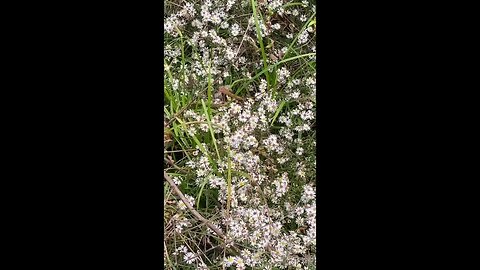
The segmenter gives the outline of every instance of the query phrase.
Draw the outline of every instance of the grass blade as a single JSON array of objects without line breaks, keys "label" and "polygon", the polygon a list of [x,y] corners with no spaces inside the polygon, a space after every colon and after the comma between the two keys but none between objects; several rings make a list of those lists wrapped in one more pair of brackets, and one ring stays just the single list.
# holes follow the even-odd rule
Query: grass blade
[{"label": "grass blade", "polygon": [[[262,55],[264,69],[267,69],[268,71],[267,57],[266,55],[262,37],[259,23],[257,13],[257,9],[256,0],[251,0],[251,1],[256,28],[257,36],[260,46],[260,48]],[[270,81],[268,73],[267,72],[266,78],[267,76],[267,81],[270,85]]]},{"label": "grass blade", "polygon": [[274,116],[273,117],[272,122],[271,120],[271,125],[272,127],[274,123],[282,109],[286,103],[285,101],[282,101],[280,105],[277,109]]},{"label": "grass blade", "polygon": [[208,122],[209,129],[212,139],[217,155],[218,160],[220,160],[220,156],[218,148],[216,142],[216,140],[212,126],[211,120],[211,116],[210,116],[204,101],[203,100],[203,99],[201,100],[203,109],[207,119],[207,124]]}]

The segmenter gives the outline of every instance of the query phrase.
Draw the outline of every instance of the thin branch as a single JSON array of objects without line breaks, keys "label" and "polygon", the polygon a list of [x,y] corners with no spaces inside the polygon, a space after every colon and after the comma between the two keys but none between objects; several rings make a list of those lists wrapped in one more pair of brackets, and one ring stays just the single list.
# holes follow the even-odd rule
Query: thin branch
[{"label": "thin branch", "polygon": [[240,44],[238,48],[236,54],[235,52],[235,56],[237,56],[239,52],[245,38],[249,29],[250,25],[250,21],[249,19],[247,27],[243,36]]},{"label": "thin branch", "polygon": [[167,247],[165,241],[164,242],[164,247],[167,260],[171,268],[172,266],[173,268],[172,262],[170,260],[168,253]]},{"label": "thin branch", "polygon": [[[226,236],[214,225],[208,220],[206,219],[191,206],[190,203],[172,180],[164,170],[164,177],[170,185],[174,191],[184,203],[193,215],[199,220],[204,223],[218,235],[222,238],[226,240]],[[232,245],[233,249],[238,252],[238,249],[234,246]]]},{"label": "thin branch", "polygon": [[164,161],[175,168],[175,169],[188,172],[188,171],[184,169],[177,166],[173,161],[168,159],[164,157]]},{"label": "thin branch", "polygon": [[190,203],[176,185],[166,172],[164,172],[164,177],[170,185],[174,191],[184,203],[193,215],[199,220],[203,222],[211,229],[220,236],[224,238],[225,238],[224,234],[215,226],[212,224],[195,210],[191,205]]}]

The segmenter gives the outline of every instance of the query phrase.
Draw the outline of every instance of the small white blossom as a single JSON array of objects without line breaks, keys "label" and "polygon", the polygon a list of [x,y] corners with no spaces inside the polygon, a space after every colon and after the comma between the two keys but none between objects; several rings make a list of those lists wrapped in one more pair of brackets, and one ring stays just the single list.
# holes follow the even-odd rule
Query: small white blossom
[{"label": "small white blossom", "polygon": [[232,36],[238,36],[240,33],[240,26],[237,24],[233,24],[230,29]]},{"label": "small white blossom", "polygon": [[278,78],[279,82],[283,83],[287,81],[286,80],[290,75],[290,73],[286,67],[282,67],[278,72]]}]

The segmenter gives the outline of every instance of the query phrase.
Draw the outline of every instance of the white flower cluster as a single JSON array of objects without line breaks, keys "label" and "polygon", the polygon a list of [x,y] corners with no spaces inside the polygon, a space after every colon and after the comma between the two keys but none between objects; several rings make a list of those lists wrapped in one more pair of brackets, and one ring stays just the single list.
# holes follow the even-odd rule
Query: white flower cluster
[{"label": "white flower cluster", "polygon": [[183,255],[183,259],[186,264],[194,264],[196,261],[198,264],[197,269],[208,269],[208,267],[203,261],[200,256],[199,256],[191,251],[189,251],[185,245],[182,245],[175,249],[175,251],[171,254],[174,255],[178,255],[182,254]]},{"label": "white flower cluster", "polygon": [[273,202],[277,203],[279,198],[283,196],[287,191],[289,182],[288,175],[285,171],[281,176],[272,183],[275,185],[275,193],[273,198],[272,199]]},{"label": "white flower cluster", "polygon": [[233,24],[231,27],[230,31],[231,31],[232,36],[238,36],[240,33],[241,29],[239,25],[237,24]]},{"label": "white flower cluster", "polygon": [[192,226],[189,220],[183,215],[176,213],[172,218],[172,219],[175,223],[175,232],[180,233],[182,233],[183,229],[186,227]]},{"label": "white flower cluster", "polygon": [[308,40],[309,39],[309,35],[307,30],[304,30],[299,36],[298,41],[297,39],[297,43],[301,45],[301,44],[305,44]]},{"label": "white flower cluster", "polygon": [[271,134],[267,139],[263,140],[262,144],[264,145],[267,150],[267,151],[272,152],[274,151],[278,153],[278,154],[282,154],[284,150],[283,146],[281,144],[279,139],[277,135],[273,134]]},{"label": "white flower cluster", "polygon": [[283,1],[281,0],[269,0],[268,2],[268,6],[271,10],[275,10],[283,5]]},{"label": "white flower cluster", "polygon": [[[264,130],[276,109],[276,100],[264,90],[256,93],[255,99],[248,99],[242,104],[233,102],[227,107],[221,109],[212,117],[212,121],[219,130],[225,144],[220,144],[220,151],[230,154],[215,162],[218,169],[225,176],[206,175],[210,188],[219,189],[219,201],[225,210],[226,203],[230,202],[230,214],[223,210],[224,219],[220,224],[233,242],[247,244],[254,250],[267,250],[267,252],[255,252],[245,249],[240,256],[226,257],[224,263],[226,267],[231,266],[242,269],[247,266],[254,267],[270,265],[279,267],[304,265],[303,255],[315,246],[315,191],[311,185],[305,185],[303,194],[296,208],[284,206],[283,202],[290,188],[291,180],[287,172],[276,172],[275,165],[270,169],[275,178],[269,175],[269,170],[262,164],[269,155],[276,155],[279,166],[290,160],[284,153],[291,147],[299,157],[305,152],[303,139],[295,138],[295,133],[287,126],[282,128],[279,135],[269,133],[266,137],[258,136],[269,131]],[[278,118],[294,128],[294,121],[308,122],[314,120],[313,102],[305,102]],[[205,177],[208,159],[201,153],[195,160],[189,163],[190,167],[195,168],[197,177]],[[283,225],[289,215],[300,226],[306,226],[304,233],[284,230]],[[303,162],[297,162],[296,174],[305,180],[307,167]],[[226,171],[230,169],[232,173],[232,188],[229,196]],[[242,172],[249,177],[238,177],[236,172]],[[200,118],[189,111],[188,117]],[[290,141],[296,143],[288,145],[284,141]],[[263,155],[257,155],[258,151],[265,151]],[[264,202],[273,203],[273,207]]]},{"label": "white flower cluster", "polygon": [[286,82],[287,79],[290,75],[290,73],[286,67],[282,67],[279,71],[278,74],[278,78],[279,82],[283,83]]}]

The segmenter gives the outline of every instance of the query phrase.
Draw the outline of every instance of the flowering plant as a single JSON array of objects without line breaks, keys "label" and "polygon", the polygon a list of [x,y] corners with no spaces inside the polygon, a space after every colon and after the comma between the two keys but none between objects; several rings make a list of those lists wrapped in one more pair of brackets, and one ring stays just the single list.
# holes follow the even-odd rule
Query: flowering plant
[{"label": "flowering plant", "polygon": [[315,4],[307,1],[291,2],[280,0],[266,1],[204,0],[195,2],[167,2],[164,30],[165,40],[165,114],[168,121],[166,129],[174,142],[165,151],[167,164],[171,166],[166,172],[165,197],[165,267],[212,269],[234,267],[238,269],[308,269],[316,266],[316,233],[315,157],[316,137],[314,130],[316,105],[315,92],[316,83],[315,64]]}]

